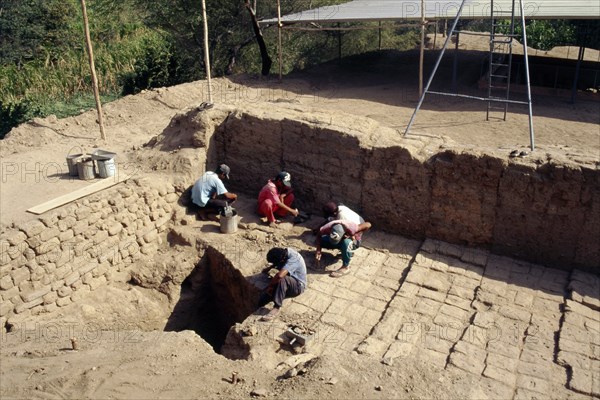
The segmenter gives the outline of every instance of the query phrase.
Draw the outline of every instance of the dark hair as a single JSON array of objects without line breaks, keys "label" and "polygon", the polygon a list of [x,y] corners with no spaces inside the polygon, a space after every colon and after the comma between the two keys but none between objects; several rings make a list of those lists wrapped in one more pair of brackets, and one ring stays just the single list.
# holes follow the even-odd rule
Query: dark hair
[{"label": "dark hair", "polygon": [[330,217],[332,217],[336,215],[338,210],[338,206],[334,201],[330,201],[323,206],[323,211],[325,218]]},{"label": "dark hair", "polygon": [[280,248],[276,247],[269,250],[267,254],[267,261],[275,266],[279,268],[283,266],[286,262],[288,258],[288,250],[285,248]]}]

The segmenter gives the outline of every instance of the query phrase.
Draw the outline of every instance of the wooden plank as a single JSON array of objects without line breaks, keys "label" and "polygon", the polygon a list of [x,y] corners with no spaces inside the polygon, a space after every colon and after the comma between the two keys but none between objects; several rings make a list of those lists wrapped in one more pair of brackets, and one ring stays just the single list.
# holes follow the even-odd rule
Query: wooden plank
[{"label": "wooden plank", "polygon": [[97,192],[115,185],[131,177],[131,176],[124,174],[118,179],[112,177],[106,178],[100,181],[74,191],[30,208],[27,211],[31,213],[39,215],[73,201]]}]

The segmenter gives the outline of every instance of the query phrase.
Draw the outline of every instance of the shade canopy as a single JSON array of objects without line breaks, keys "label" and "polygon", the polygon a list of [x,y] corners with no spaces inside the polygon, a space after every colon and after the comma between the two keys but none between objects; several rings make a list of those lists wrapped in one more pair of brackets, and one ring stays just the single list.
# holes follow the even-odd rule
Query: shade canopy
[{"label": "shade canopy", "polygon": [[[421,16],[421,1],[415,0],[356,0],[338,5],[322,7],[282,16],[282,24],[305,23],[324,23],[376,21],[419,20]],[[524,0],[523,6],[526,19],[600,19],[600,0]],[[461,0],[424,0],[424,7],[426,20],[450,19],[455,17],[461,4]],[[483,19],[490,18],[491,0],[467,0],[460,19]],[[512,9],[513,0],[493,0],[495,18],[509,17]],[[277,18],[259,21],[264,25],[277,23]],[[515,9],[518,14],[519,0],[515,0]]]}]

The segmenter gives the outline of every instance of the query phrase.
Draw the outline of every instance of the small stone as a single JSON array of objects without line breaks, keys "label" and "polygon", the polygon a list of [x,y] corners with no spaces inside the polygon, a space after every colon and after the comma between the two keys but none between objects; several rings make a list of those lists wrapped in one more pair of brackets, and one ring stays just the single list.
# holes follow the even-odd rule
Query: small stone
[{"label": "small stone", "polygon": [[378,390],[376,391],[381,392],[381,389],[383,389],[380,385],[376,385],[378,386],[375,386],[375,390]]},{"label": "small stone", "polygon": [[258,389],[254,389],[250,394],[251,396],[256,397],[266,397],[268,394],[267,390],[262,388],[256,388]]},{"label": "small stone", "polygon": [[327,383],[327,384],[332,385],[333,385],[337,384],[338,380],[336,377],[331,377],[333,378],[330,378],[328,382]]},{"label": "small stone", "polygon": [[394,362],[394,358],[392,357],[385,357],[382,359],[382,363],[389,366],[392,366]]},{"label": "small stone", "polygon": [[294,377],[298,375],[298,371],[296,368],[292,368],[288,370],[283,376],[284,379],[288,379]]},{"label": "small stone", "polygon": [[254,336],[258,333],[258,329],[253,324],[242,331],[243,335],[246,336]]}]

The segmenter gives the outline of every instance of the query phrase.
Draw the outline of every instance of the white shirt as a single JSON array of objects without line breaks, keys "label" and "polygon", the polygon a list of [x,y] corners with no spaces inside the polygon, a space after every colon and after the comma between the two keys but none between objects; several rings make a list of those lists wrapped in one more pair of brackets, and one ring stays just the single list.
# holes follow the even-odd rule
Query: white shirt
[{"label": "white shirt", "polygon": [[355,212],[349,208],[343,205],[339,205],[338,208],[338,212],[337,219],[350,221],[355,223],[359,225],[365,222],[363,218]]}]

